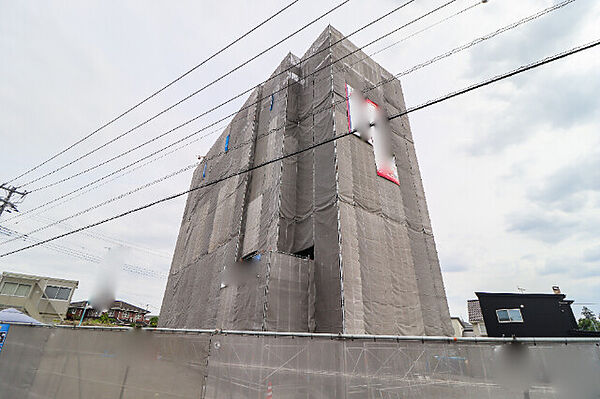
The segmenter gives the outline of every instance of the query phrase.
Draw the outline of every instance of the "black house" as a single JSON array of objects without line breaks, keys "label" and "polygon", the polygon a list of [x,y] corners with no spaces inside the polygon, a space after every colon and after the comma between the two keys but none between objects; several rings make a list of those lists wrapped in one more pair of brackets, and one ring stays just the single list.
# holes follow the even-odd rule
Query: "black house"
[{"label": "black house", "polygon": [[492,293],[476,292],[480,305],[488,336],[493,337],[562,337],[591,335],[577,329],[577,323],[571,308],[572,300],[566,300],[564,294],[534,294],[512,293]]}]

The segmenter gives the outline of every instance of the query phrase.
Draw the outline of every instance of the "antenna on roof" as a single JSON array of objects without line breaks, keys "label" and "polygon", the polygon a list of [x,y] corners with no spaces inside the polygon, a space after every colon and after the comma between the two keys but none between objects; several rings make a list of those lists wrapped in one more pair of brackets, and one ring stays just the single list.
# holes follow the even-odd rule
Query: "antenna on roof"
[{"label": "antenna on roof", "polygon": [[527,289],[517,286],[517,289],[522,295],[526,290]]},{"label": "antenna on roof", "polygon": [[552,286],[553,293],[556,294],[561,294],[561,290],[560,290],[559,286]]}]

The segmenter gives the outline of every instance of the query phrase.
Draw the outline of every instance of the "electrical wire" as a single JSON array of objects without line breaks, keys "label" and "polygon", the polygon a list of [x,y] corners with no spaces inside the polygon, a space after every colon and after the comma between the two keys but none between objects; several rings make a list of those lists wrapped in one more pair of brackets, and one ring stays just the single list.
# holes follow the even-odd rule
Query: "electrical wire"
[{"label": "electrical wire", "polygon": [[[436,56],[424,62],[418,64],[392,76],[391,78],[383,80],[362,90],[364,95],[377,88],[432,64],[463,51],[494,37],[533,20],[552,11],[559,9],[576,0],[566,0],[562,2],[547,8],[529,16],[473,40],[466,44],[456,47],[451,50]],[[204,162],[221,156],[225,153],[223,151],[203,158]],[[366,56],[342,68],[347,70],[370,56]],[[300,122],[304,119],[315,115],[332,107],[328,104],[324,109],[315,111],[314,113],[308,114],[305,118],[300,120]],[[462,10],[451,16],[456,16],[468,10],[481,3],[477,3]],[[346,102],[346,98],[334,102],[334,106]],[[239,146],[230,146],[229,150],[238,148],[246,144],[242,142]],[[437,23],[419,31],[419,33],[439,24]],[[410,35],[395,43],[396,44],[414,35]],[[260,138],[272,132],[267,132],[266,134],[257,136]],[[272,130],[278,130],[284,128],[284,126]],[[335,73],[344,72],[341,70]],[[344,58],[340,58],[337,62]]]},{"label": "electrical wire", "polygon": [[[390,79],[384,80],[362,92],[365,94],[378,87],[393,81],[394,77],[397,78],[404,76],[417,70],[465,50],[473,46],[507,31],[515,28],[523,24],[564,6],[576,0],[566,0],[562,2],[547,8],[511,24],[473,40],[465,45],[460,46],[426,61],[395,75]],[[467,10],[472,9],[477,3],[441,20],[443,21],[449,18],[460,14]],[[345,58],[345,56],[314,72],[313,74]],[[215,157],[222,155],[222,152],[203,159],[207,161]],[[347,69],[367,57],[363,57],[344,69]],[[436,23],[418,32],[422,32],[434,26],[439,25]],[[230,147],[231,150],[242,146],[246,143],[242,143],[237,146]],[[346,57],[365,47],[367,46],[362,47],[347,55]],[[340,100],[335,105],[343,102],[346,100]],[[206,137],[202,135],[199,139]],[[23,214],[12,217],[15,218]],[[414,36],[413,34],[406,38]],[[343,72],[338,70],[338,73]],[[407,38],[399,40],[402,41]],[[22,213],[25,214],[30,211]]]},{"label": "electrical wire", "polygon": [[[456,47],[451,50],[416,65],[392,76],[391,78],[383,80],[374,85],[373,85],[362,91],[365,94],[385,84],[387,84],[393,81],[434,63],[463,51],[505,32],[506,32],[549,13],[559,9],[575,1],[576,0],[565,0],[562,2],[556,4],[531,15],[473,40],[466,44]],[[363,60],[368,57],[363,57],[363,58],[345,68],[346,69]],[[347,100],[343,99],[333,103],[337,105],[345,102]]]},{"label": "electrical wire", "polygon": [[[113,138],[101,145],[93,149],[71,161],[39,177],[22,184],[20,188],[29,185],[53,174],[81,160],[107,146],[115,142],[125,136],[150,122],[186,101],[230,75],[247,65],[289,39],[338,9],[349,2],[351,0],[345,0],[298,29],[257,54],[248,59],[219,77],[213,80],[192,93],[130,129]],[[410,0],[411,2],[416,0]]]},{"label": "electrical wire", "polygon": [[[61,245],[53,243],[47,243],[42,246],[46,248],[63,254],[69,256],[82,260],[90,261],[95,263],[99,263],[101,258],[92,255],[87,253]],[[17,236],[24,241],[28,242],[32,242],[36,243],[42,240],[26,235],[15,230],[0,226],[0,234],[11,236]]]},{"label": "electrical wire", "polygon": [[472,9],[484,3],[481,1],[477,1],[477,2],[457,12],[434,23],[424,28],[417,31],[412,34],[394,42],[372,53],[370,53],[368,57],[372,57],[382,52],[386,51],[399,44],[417,35],[435,27],[451,19]]},{"label": "electrical wire", "polygon": [[[251,88],[196,116],[132,148],[98,164],[92,166],[84,170],[59,180],[31,190],[30,192],[34,192],[49,188],[89,172],[109,163],[147,145],[175,131],[214,111],[282,74],[287,72],[317,55],[355,34],[388,16],[415,1],[416,0],[409,0],[398,7],[355,31],[331,44],[327,47],[319,50],[297,64],[291,66],[283,71],[279,72],[260,84]],[[434,9],[383,35],[334,62],[338,62],[363,49],[432,14],[453,3],[458,0],[451,0],[446,3]],[[191,134],[195,135],[235,115],[241,111],[247,109],[276,94],[290,87],[298,82],[293,82],[273,92],[210,124]],[[309,75],[312,75],[331,65],[329,64]],[[185,139],[191,136],[186,136]]]},{"label": "electrical wire", "polygon": [[[46,239],[38,243],[23,247],[1,254],[0,258],[26,250],[76,233],[120,218],[156,205],[179,197],[194,191],[214,185],[233,177],[247,173],[265,166],[299,154],[349,136],[354,134],[357,130],[353,129],[343,134],[338,135],[307,147],[275,158],[245,169],[206,183],[143,205],[65,233]],[[522,66],[505,73],[497,75],[491,78],[418,105],[388,117],[389,121],[416,111],[421,110],[494,83],[542,66],[581,52],[588,50],[600,45],[600,38],[591,42]]]},{"label": "electrical wire", "polygon": [[[290,71],[294,68],[311,58],[327,50],[333,46],[389,16],[414,2],[416,0],[410,0],[397,7],[342,38],[334,43],[329,44],[329,46],[316,52],[303,60],[298,64],[293,65],[273,75],[266,80],[242,92],[220,104],[169,130],[129,150],[103,162],[87,169],[54,182],[34,189],[29,192],[42,190],[64,182],[93,170],[125,155],[165,136],[195,121],[200,118],[209,114],[229,103],[254,90],[260,86]],[[142,126],[160,114],[158,114],[122,134],[122,136],[127,134]],[[167,110],[185,101],[200,92],[197,91],[186,97],[167,109]],[[240,109],[215,122],[218,123],[238,113]],[[248,108],[270,96],[255,101],[242,109]],[[435,10],[436,11],[456,1],[452,0]],[[209,129],[213,124],[204,127]],[[31,181],[22,186],[35,182]],[[85,153],[83,157],[88,156]],[[42,176],[39,180],[46,176]],[[272,95],[277,92],[269,94]],[[93,151],[101,148],[99,147]]]},{"label": "electrical wire", "polygon": [[[156,151],[132,162],[122,167],[76,189],[28,210],[15,215],[4,220],[7,222],[24,217],[28,214],[42,208],[48,208],[45,210],[34,214],[39,215],[64,204],[120,178],[161,159],[186,147],[198,141],[207,136],[221,131],[224,126],[221,126],[206,135],[202,136],[157,157],[132,169],[129,168],[191,137],[187,136]],[[90,186],[94,186],[93,187],[50,207],[47,206],[70,196],[71,195],[81,191]],[[108,180],[105,179],[124,171],[125,172]],[[104,180],[103,184],[94,185]],[[30,216],[22,220],[27,220]],[[15,224],[20,222],[14,222]]]},{"label": "electrical wire", "polygon": [[[104,242],[121,246],[129,248],[155,256],[159,256],[170,260],[172,256],[166,253],[156,250],[135,244],[122,240],[106,236],[97,232],[93,233],[89,232],[80,232],[84,235]],[[67,230],[76,228],[74,226],[67,223],[62,222],[46,217],[37,215],[32,218],[44,223],[55,223],[62,228]]]},{"label": "electrical wire", "polygon": [[[54,243],[45,243],[40,245],[45,248],[79,260],[81,260],[96,264],[102,263],[102,258],[92,254]],[[148,277],[163,279],[167,277],[167,273],[159,271],[146,267],[133,265],[125,263],[121,265],[121,269],[127,272]],[[43,240],[25,235],[14,230],[0,226],[0,234],[9,235],[22,235],[23,241],[37,243],[39,243]]]},{"label": "electrical wire", "polygon": [[32,172],[73,148],[94,135],[103,129],[120,119],[159,94],[199,68],[211,60],[242,40],[261,27],[288,9],[300,0],[295,0],[290,3],[273,14],[248,31],[243,34],[196,65],[145,98],[90,133],[46,160],[8,181],[10,183]]},{"label": "electrical wire", "polygon": [[[559,9],[575,1],[576,0],[567,0],[556,4],[527,17],[498,29],[490,33],[475,39],[470,42],[455,48],[445,53],[441,54],[415,66],[395,75],[392,79],[396,79],[402,76],[404,76],[424,67],[455,54],[463,51],[474,46],[492,38],[538,18],[551,12]],[[383,80],[377,84],[374,88],[387,83],[387,81]]]},{"label": "electrical wire", "polygon": [[182,173],[196,167],[200,163],[196,162],[155,180],[135,188],[127,192],[126,192],[83,210],[42,227],[33,230],[25,234],[0,242],[0,246],[12,242],[39,232],[84,214],[121,199],[125,197],[152,186]]},{"label": "electrical wire", "polygon": [[[118,170],[120,171],[142,160],[158,153],[222,122],[237,114],[286,89],[297,83],[294,81],[277,90],[206,126],[158,150],[153,153]],[[114,160],[158,139],[187,124],[217,109],[232,100],[231,99],[187,121],[182,124],[131,149],[82,172],[76,174],[68,178],[52,184],[33,190],[35,191],[47,188],[58,183],[80,175]],[[430,15],[455,2],[457,0],[450,0],[450,1],[420,16],[364,45],[341,58],[334,61],[311,73],[306,77],[311,76],[332,65],[392,34]],[[411,0],[390,11],[331,44],[327,47],[318,51],[301,61],[296,66],[315,56],[357,33],[397,11],[409,4],[415,0]],[[21,217],[31,212],[61,199],[110,176],[118,172],[112,172],[112,173],[60,197],[52,200],[25,212],[23,212],[5,220],[8,221]],[[234,99],[259,86],[258,85],[238,95]],[[263,83],[264,83],[281,74],[276,74]],[[213,132],[199,137],[204,138],[215,132]],[[284,71],[289,71],[292,67]]]}]

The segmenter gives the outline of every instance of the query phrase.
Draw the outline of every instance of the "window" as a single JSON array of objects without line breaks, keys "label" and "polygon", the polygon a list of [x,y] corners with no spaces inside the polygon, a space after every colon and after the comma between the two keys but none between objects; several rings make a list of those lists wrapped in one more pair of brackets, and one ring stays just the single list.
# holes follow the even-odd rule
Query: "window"
[{"label": "window", "polygon": [[71,292],[71,288],[61,287],[58,292],[56,299],[63,300],[68,300]]},{"label": "window", "polygon": [[508,310],[510,319],[513,322],[523,322],[522,314],[521,313],[520,309],[510,309]]},{"label": "window", "polygon": [[506,323],[523,322],[522,315],[520,309],[498,309],[496,311],[499,323]]},{"label": "window", "polygon": [[481,336],[487,336],[487,331],[484,323],[480,323],[478,326],[479,330]]},{"label": "window", "polygon": [[5,295],[13,295],[18,285],[19,284],[15,283],[5,282],[0,293],[0,294]]},{"label": "window", "polygon": [[54,286],[47,286],[45,290],[45,294],[48,299],[67,300],[68,300],[71,292],[71,288]]},{"label": "window", "polygon": [[26,284],[22,284],[10,282],[5,282],[0,292],[1,295],[8,295],[13,296],[26,297],[29,293],[32,285]]},{"label": "window", "polygon": [[58,292],[59,287],[51,286],[47,286],[45,289],[45,294],[48,299],[55,299]]},{"label": "window", "polygon": [[17,296],[24,297],[28,296],[31,288],[31,285],[25,284],[19,284],[16,290],[14,295]]}]

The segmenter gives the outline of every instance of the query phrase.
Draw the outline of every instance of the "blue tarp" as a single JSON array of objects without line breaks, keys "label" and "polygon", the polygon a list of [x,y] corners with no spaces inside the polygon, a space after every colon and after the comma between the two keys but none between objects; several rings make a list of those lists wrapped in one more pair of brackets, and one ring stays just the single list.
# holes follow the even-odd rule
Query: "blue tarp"
[{"label": "blue tarp", "polygon": [[42,323],[31,317],[16,309],[12,308],[9,308],[4,310],[0,311],[0,323],[19,323],[40,325]]}]

